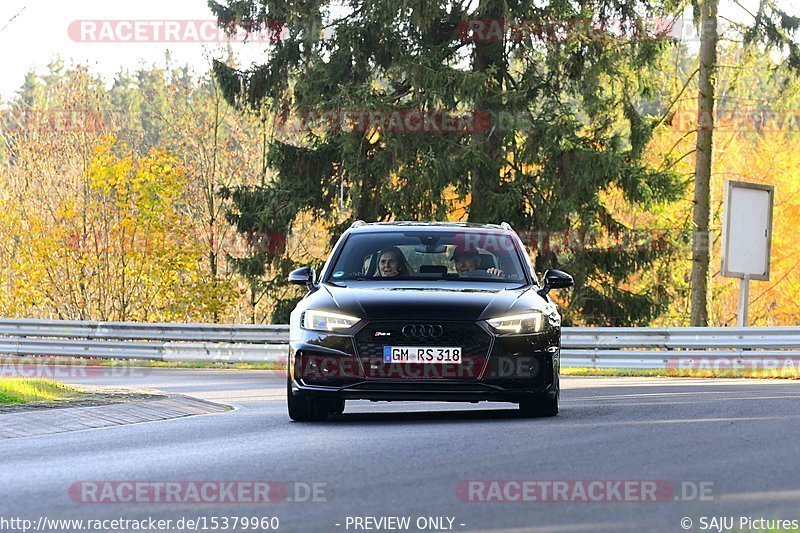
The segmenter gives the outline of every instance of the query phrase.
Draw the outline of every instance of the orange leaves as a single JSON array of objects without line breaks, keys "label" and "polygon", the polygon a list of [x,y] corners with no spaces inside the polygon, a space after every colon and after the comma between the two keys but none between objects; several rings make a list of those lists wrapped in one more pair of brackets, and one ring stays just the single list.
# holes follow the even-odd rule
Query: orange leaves
[{"label": "orange leaves", "polygon": [[[738,300],[738,280],[719,276],[724,181],[729,179],[776,185],[776,202],[773,217],[773,236],[770,281],[751,282],[750,324],[757,326],[797,324],[800,319],[800,243],[796,236],[796,228],[800,226],[800,152],[796,149],[800,141],[800,132],[763,129],[760,134],[750,130],[720,128],[715,132],[711,190],[711,297],[709,312],[712,325],[735,325]],[[694,136],[665,127],[658,130],[649,148],[650,156],[656,161],[671,150],[676,170],[691,181],[694,161],[692,152]],[[663,226],[691,233],[691,209],[693,188],[688,187],[685,198],[661,212]],[[689,322],[684,311],[688,308],[688,289],[673,301],[671,310],[663,320],[667,325],[685,325]],[[692,251],[688,249],[670,259],[669,269],[677,276],[676,284],[688,279]]]}]

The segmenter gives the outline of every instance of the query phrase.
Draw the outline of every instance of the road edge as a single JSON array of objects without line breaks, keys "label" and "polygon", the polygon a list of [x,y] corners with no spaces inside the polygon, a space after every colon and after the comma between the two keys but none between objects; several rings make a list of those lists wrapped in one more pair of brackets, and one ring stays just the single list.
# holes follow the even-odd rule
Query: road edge
[{"label": "road edge", "polygon": [[39,436],[60,433],[174,419],[205,414],[211,414],[234,410],[231,406],[180,394],[169,394],[164,398],[117,403],[104,405],[14,412],[0,414],[0,440],[24,437]]}]

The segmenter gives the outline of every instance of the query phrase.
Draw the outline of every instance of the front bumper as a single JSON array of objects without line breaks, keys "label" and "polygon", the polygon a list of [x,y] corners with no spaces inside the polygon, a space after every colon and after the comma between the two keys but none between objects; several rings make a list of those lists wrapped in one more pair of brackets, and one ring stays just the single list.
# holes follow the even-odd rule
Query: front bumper
[{"label": "front bumper", "polygon": [[369,322],[346,334],[330,334],[300,330],[290,342],[289,366],[292,393],[299,396],[386,401],[459,401],[468,402],[491,401],[516,402],[538,398],[556,398],[559,390],[560,330],[555,328],[533,335],[496,335],[480,322],[452,323],[444,325],[457,340],[447,339],[438,343],[445,346],[457,344],[465,347],[463,363],[459,365],[385,364],[377,355],[384,345],[398,345],[399,340],[375,338],[373,330],[393,331],[391,322]]},{"label": "front bumper", "polygon": [[469,402],[492,401],[518,403],[525,400],[544,398],[555,399],[558,393],[557,382],[543,388],[513,390],[485,384],[477,384],[467,385],[463,383],[440,381],[433,383],[411,383],[406,381],[362,382],[342,387],[328,387],[316,385],[309,385],[292,380],[292,393],[297,396],[336,399],[356,399],[376,401],[438,401]]}]

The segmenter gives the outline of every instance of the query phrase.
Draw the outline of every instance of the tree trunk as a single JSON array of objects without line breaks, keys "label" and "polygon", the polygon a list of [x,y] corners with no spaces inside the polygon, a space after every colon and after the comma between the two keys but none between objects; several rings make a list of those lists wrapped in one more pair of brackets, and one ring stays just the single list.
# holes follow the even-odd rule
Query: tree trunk
[{"label": "tree trunk", "polygon": [[[504,43],[500,40],[476,40],[473,64],[473,71],[484,73],[495,68],[495,74],[486,84],[483,95],[475,103],[476,111],[488,113],[490,119],[488,132],[473,132],[473,143],[483,154],[481,162],[472,170],[471,181],[471,196],[469,210],[469,221],[483,223],[499,223],[501,220],[493,220],[496,214],[492,204],[493,194],[499,189],[500,171],[502,164],[502,135],[493,121],[502,105],[502,98],[504,77],[507,70],[504,54]],[[497,0],[481,0],[475,17],[486,21],[493,20],[502,21],[505,13],[504,2]]]},{"label": "tree trunk", "polygon": [[701,32],[698,109],[697,134],[695,160],[695,183],[693,220],[694,224],[692,254],[691,291],[691,311],[690,322],[691,326],[708,326],[708,285],[711,241],[709,233],[710,215],[710,184],[712,157],[714,113],[714,78],[717,59],[717,8],[718,0],[704,0],[701,6]]}]

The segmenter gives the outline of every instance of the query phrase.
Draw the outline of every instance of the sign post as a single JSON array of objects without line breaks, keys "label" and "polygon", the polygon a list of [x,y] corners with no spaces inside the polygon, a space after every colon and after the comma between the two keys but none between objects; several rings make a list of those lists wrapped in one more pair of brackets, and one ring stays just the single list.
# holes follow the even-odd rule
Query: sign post
[{"label": "sign post", "polygon": [[748,273],[740,281],[739,300],[737,318],[737,327],[746,327],[748,320],[749,289],[750,276]]},{"label": "sign post", "polygon": [[721,276],[740,278],[740,285],[737,324],[740,328],[748,325],[749,284],[750,280],[769,280],[772,228],[772,216],[774,201],[774,186],[730,180],[726,180],[725,185],[722,242],[722,261]]}]

